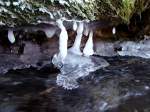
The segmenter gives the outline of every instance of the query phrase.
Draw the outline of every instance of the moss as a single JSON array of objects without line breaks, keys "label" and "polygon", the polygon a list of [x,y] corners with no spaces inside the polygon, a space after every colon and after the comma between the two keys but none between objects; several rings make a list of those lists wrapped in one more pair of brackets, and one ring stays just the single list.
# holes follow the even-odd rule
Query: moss
[{"label": "moss", "polygon": [[140,14],[145,10],[147,9],[150,3],[150,1],[142,0],[98,0],[97,3],[98,10],[97,15],[98,18],[96,19],[99,19],[103,17],[103,16],[107,18],[108,17],[114,17],[119,18],[123,21],[121,22],[128,23],[129,23],[131,18],[134,13]]},{"label": "moss", "polygon": [[[138,13],[139,14],[149,7],[150,1],[142,0],[78,0],[80,1],[75,0],[7,0],[4,2],[0,2],[0,21],[1,21],[7,25],[11,25],[12,26],[25,24],[36,23],[40,20],[42,21],[46,20],[57,19],[63,17],[65,17],[69,19],[85,19],[94,20],[110,18],[118,18],[122,21],[120,22],[129,23],[130,19],[134,13]],[[13,2],[19,2],[19,4],[14,6]],[[10,2],[10,3],[9,7],[6,2]],[[6,10],[8,11],[3,11],[2,8]],[[64,3],[59,2],[64,1]],[[79,1],[81,2],[83,3],[79,3]]]}]

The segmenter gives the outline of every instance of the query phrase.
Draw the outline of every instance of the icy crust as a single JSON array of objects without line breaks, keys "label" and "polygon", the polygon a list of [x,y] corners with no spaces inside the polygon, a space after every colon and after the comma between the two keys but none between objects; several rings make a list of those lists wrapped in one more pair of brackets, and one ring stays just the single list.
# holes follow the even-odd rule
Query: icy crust
[{"label": "icy crust", "polygon": [[120,45],[122,49],[121,51],[118,51],[118,54],[122,56],[133,56],[145,58],[150,58],[150,39],[145,39],[139,42],[128,41],[126,42],[121,43]]},{"label": "icy crust", "polygon": [[109,65],[108,62],[101,58],[93,57],[95,56],[87,57],[83,56],[74,54],[72,53],[68,53],[68,54],[64,61],[63,65],[60,66],[60,64],[57,60],[53,59],[53,64],[58,67],[59,67],[61,72],[62,73],[58,74],[56,84],[57,82],[57,85],[61,86],[67,89],[74,89],[79,87],[79,85],[77,81],[80,78],[82,78],[88,75],[89,75],[89,73],[97,70],[98,69],[105,67]]}]

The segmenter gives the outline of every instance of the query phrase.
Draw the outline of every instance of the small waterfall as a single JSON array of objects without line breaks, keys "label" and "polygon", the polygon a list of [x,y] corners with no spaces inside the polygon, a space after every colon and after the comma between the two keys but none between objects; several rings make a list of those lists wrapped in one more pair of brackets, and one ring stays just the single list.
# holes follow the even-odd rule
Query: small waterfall
[{"label": "small waterfall", "polygon": [[15,38],[14,34],[12,30],[8,30],[8,40],[13,44],[15,42]]}]

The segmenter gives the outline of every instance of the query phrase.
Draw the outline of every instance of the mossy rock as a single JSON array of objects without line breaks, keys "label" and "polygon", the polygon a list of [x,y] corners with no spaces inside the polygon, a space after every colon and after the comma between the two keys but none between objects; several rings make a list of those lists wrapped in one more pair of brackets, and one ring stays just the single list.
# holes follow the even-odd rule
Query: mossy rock
[{"label": "mossy rock", "polygon": [[7,0],[3,1],[1,0],[0,3],[0,25],[4,25],[13,27],[16,26],[27,24],[36,24],[43,21],[49,21],[58,19],[64,17],[68,19],[75,19],[82,20],[86,19],[91,20],[97,20],[111,18],[120,19],[119,23],[120,22],[129,23],[130,19],[134,13],[138,13],[139,15],[150,5],[150,1],[144,0]]}]

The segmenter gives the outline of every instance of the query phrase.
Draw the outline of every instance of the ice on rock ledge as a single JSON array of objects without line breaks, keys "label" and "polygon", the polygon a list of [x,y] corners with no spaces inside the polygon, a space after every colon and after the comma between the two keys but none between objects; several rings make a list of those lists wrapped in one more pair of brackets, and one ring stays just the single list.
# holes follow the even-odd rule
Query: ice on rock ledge
[{"label": "ice on rock ledge", "polygon": [[120,45],[122,49],[121,51],[118,51],[118,54],[122,56],[135,56],[145,58],[150,58],[150,40],[143,40],[139,42],[134,42],[130,41],[121,43]]},{"label": "ice on rock ledge", "polygon": [[60,66],[57,60],[53,59],[53,64],[56,66],[61,68],[60,69],[61,73],[59,75],[58,73],[57,79],[56,81],[57,85],[61,86],[67,89],[74,89],[79,87],[79,85],[77,81],[78,79],[82,77],[82,78],[88,75],[89,75],[89,73],[97,70],[98,69],[105,67],[109,65],[104,59],[97,57],[92,56],[90,57],[86,57],[79,55],[74,54],[72,53],[68,53],[67,57],[66,57],[62,66],[60,67]]}]

